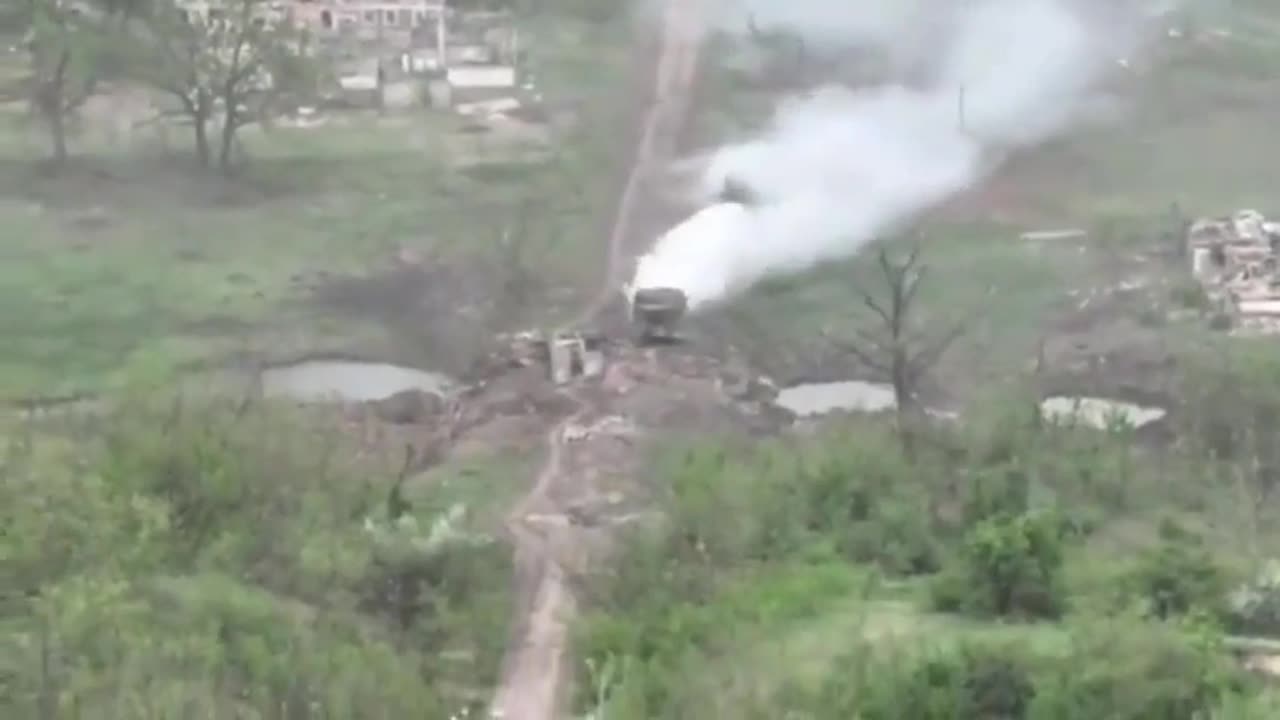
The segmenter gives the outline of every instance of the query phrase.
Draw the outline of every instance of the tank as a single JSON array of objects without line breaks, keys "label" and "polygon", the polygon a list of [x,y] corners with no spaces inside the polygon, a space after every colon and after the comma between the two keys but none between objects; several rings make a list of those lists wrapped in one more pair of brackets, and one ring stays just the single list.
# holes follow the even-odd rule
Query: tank
[{"label": "tank", "polygon": [[644,288],[635,290],[631,300],[632,322],[642,342],[657,340],[671,341],[679,338],[676,331],[679,322],[687,310],[687,297],[683,291],[673,288]]}]

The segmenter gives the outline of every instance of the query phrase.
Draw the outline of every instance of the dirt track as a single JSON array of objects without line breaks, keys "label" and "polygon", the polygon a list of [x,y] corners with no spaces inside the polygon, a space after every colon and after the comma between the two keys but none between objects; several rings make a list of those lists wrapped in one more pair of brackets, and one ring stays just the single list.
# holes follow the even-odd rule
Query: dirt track
[{"label": "dirt track", "polygon": [[[510,513],[507,524],[516,544],[516,583],[520,606],[512,645],[508,648],[500,681],[491,706],[491,716],[515,720],[552,720],[560,714],[568,659],[567,626],[575,605],[563,571],[543,530],[528,521],[531,512],[563,514],[555,499],[573,495],[573,488],[559,486],[574,481],[564,468],[565,429],[580,422],[592,410],[571,391],[566,391],[578,403],[578,411],[547,433],[547,458],[531,490]],[[609,240],[608,259],[600,291],[569,325],[577,325],[596,317],[617,298],[619,281],[645,179],[658,161],[667,159],[675,149],[677,136],[690,103],[702,37],[702,0],[666,0],[659,30],[659,55],[653,82],[653,100],[645,112],[638,145],[621,197]]]}]

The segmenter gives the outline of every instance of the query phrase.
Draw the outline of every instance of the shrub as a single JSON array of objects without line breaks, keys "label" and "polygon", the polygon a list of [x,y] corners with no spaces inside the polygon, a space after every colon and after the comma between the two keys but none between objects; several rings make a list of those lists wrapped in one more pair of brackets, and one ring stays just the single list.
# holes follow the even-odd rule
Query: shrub
[{"label": "shrub", "polygon": [[1223,609],[1225,583],[1223,574],[1199,539],[1167,521],[1161,527],[1162,540],[1158,546],[1142,554],[1132,574],[1136,594],[1143,599],[1149,612],[1157,618],[1164,619],[1185,614],[1195,608],[1219,612]]},{"label": "shrub", "polygon": [[1204,643],[1202,637],[1177,626],[1144,623],[1134,618],[1121,618],[1077,633],[1071,652],[1050,665],[1036,682],[1037,691],[1027,716],[1031,720],[1197,720],[1204,717],[1223,697],[1240,688],[1241,677],[1214,643]]},{"label": "shrub", "polygon": [[933,603],[939,609],[1005,617],[1042,618],[1057,617],[1062,609],[1059,575],[1062,563],[1061,535],[1062,523],[1053,515],[1045,513],[1029,513],[1016,516],[1002,516],[982,521],[967,534],[961,551],[953,566],[946,568],[933,587]]},{"label": "shrub", "polygon": [[[0,463],[0,527],[0,557],[9,558],[17,576],[0,584],[0,633],[13,642],[0,643],[0,717],[55,717],[106,716],[207,717],[443,717],[496,672],[508,614],[509,552],[493,543],[463,543],[449,525],[460,513],[416,527],[416,516],[405,515],[396,527],[382,527],[387,481],[376,487],[377,469],[361,465],[354,473],[325,459],[342,437],[319,434],[301,418],[256,407],[237,410],[215,403],[153,411],[145,407],[122,409],[88,437],[105,437],[54,460],[35,450],[18,462]],[[391,605],[378,593],[388,587],[408,590]],[[389,622],[389,615],[405,619],[410,627]],[[451,649],[465,659],[442,658]]]},{"label": "shrub", "polygon": [[938,546],[928,520],[928,500],[916,476],[928,468],[906,463],[895,440],[886,436],[873,435],[841,446],[839,451],[805,469],[798,481],[803,498],[803,522],[808,533],[834,546],[846,559],[859,563],[873,564],[893,574],[918,574],[936,571],[939,560]]},{"label": "shrub", "polygon": [[1029,508],[1029,479],[1024,469],[1010,461],[997,466],[980,470],[972,474],[966,483],[965,512],[966,525],[970,527],[991,518],[1024,514]]},{"label": "shrub", "polygon": [[850,656],[828,680],[811,702],[813,717],[834,720],[855,717],[865,720],[975,720],[1024,718],[1035,693],[1032,675],[1022,652],[1012,647],[985,646],[976,644],[932,652],[923,656],[871,659],[861,654]]},{"label": "shrub", "polygon": [[1229,601],[1229,615],[1232,628],[1237,632],[1259,635],[1274,636],[1280,635],[1280,563],[1272,561],[1252,580],[1231,594]]}]

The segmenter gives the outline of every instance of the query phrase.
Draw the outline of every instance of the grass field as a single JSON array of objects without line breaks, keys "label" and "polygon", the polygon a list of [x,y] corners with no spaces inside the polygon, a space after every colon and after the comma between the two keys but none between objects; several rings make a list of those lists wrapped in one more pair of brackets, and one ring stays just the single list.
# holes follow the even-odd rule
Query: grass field
[{"label": "grass field", "polygon": [[[615,131],[625,117],[626,29],[623,22],[537,17],[528,28],[529,70],[552,109],[572,117],[545,142],[510,132],[467,133],[460,119],[420,109],[385,117],[358,113],[334,116],[322,127],[244,131],[245,167],[227,181],[195,171],[183,129],[170,127],[163,138],[141,129],[130,143],[107,144],[88,117],[81,120],[87,133],[72,142],[73,164],[55,176],[40,165],[43,138],[14,107],[0,117],[0,319],[0,398],[91,392],[118,385],[134,372],[155,372],[218,363],[233,355],[270,360],[320,351],[374,356],[417,364],[461,364],[467,354],[458,347],[482,341],[485,331],[548,319],[595,285],[602,248],[598,230],[612,210],[613,178],[626,156]],[[315,300],[331,282],[347,275],[367,279],[359,298],[327,304]],[[530,288],[516,313],[501,307],[498,296],[517,265]],[[395,291],[395,273],[406,258],[421,264],[410,287]]]},{"label": "grass field", "polygon": [[[1212,14],[1199,21],[1200,39],[1159,37],[1151,54],[1126,69],[1117,66],[1107,88],[1114,96],[1113,111],[1105,123],[1082,126],[1053,141],[1014,157],[984,183],[922,218],[917,225],[931,277],[920,310],[925,323],[967,319],[971,328],[940,367],[943,383],[956,389],[994,382],[1030,365],[1040,341],[1071,325],[1076,333],[1123,336],[1132,328],[1174,343],[1196,344],[1204,341],[1203,322],[1169,322],[1170,297],[1187,278],[1183,263],[1167,255],[1167,234],[1178,227],[1172,204],[1186,217],[1226,214],[1242,208],[1275,211],[1272,188],[1280,175],[1280,149],[1270,139],[1277,107],[1275,70],[1280,67],[1280,43],[1273,32],[1280,15],[1274,5],[1235,2],[1229,15]],[[765,282],[724,313],[733,337],[780,376],[812,375],[830,362],[830,350],[815,338],[822,327],[836,334],[867,321],[856,287],[877,281],[866,256],[825,266],[807,274]],[[731,71],[713,72],[708,92],[716,109],[703,113],[700,134],[705,144],[733,135],[767,116],[774,97]],[[1076,227],[1089,232],[1085,240],[1022,242],[1022,232]],[[1110,300],[1103,314],[1095,303],[1087,314],[1079,308],[1087,295],[1128,283],[1145,285]]]},{"label": "grass field", "polygon": [[[1067,613],[1057,622],[988,621],[934,611],[926,586],[913,580],[826,587],[806,576],[825,577],[828,570],[808,557],[778,559],[772,547],[783,523],[777,499],[756,500],[766,550],[750,544],[753,474],[777,471],[789,497],[803,492],[804,472],[764,460],[725,471],[724,497],[715,497],[714,480],[671,502],[676,541],[661,548],[665,575],[646,589],[660,600],[647,604],[611,598],[621,609],[588,640],[626,649],[630,631],[640,638],[622,655],[616,698],[604,703],[612,717],[780,717],[787,693],[845,679],[851,687],[871,676],[858,656],[936,650],[974,643],[1014,644],[1040,657],[1071,657],[1087,676],[1100,641],[1150,629],[1116,608],[1135,598],[1135,570],[1166,550],[1165,521],[1187,528],[1230,588],[1255,575],[1276,542],[1273,506],[1251,500],[1250,473],[1206,453],[1183,455],[1219,417],[1249,437],[1272,437],[1240,407],[1268,404],[1275,370],[1247,377],[1251,358],[1274,358],[1274,339],[1242,341],[1209,331],[1204,317],[1178,317],[1188,277],[1185,261],[1170,252],[1179,216],[1223,215],[1244,208],[1276,213],[1273,188],[1280,179],[1280,149],[1272,141],[1280,63],[1280,7],[1262,2],[1235,2],[1228,15],[1201,18],[1202,39],[1162,37],[1154,55],[1112,78],[1116,112],[1107,123],[1082,128],[1013,159],[986,182],[922,218],[917,228],[931,277],[921,295],[920,320],[928,327],[966,319],[970,326],[933,378],[950,399],[972,401],[963,435],[999,404],[1001,381],[1026,382],[1042,342],[1079,346],[1082,354],[1158,352],[1181,359],[1212,360],[1217,364],[1180,363],[1174,381],[1140,363],[1099,371],[1097,388],[1075,378],[1072,392],[1104,393],[1109,386],[1164,386],[1174,410],[1174,446],[1154,449],[1121,437],[1114,446],[1056,439],[1033,451],[1001,422],[989,428],[1000,467],[1022,466],[1036,505],[1077,516],[1094,529],[1065,552],[1062,579],[1072,594]],[[819,337],[822,330],[845,335],[869,322],[858,292],[875,282],[873,259],[867,255],[764,283],[704,320],[782,381],[867,375],[849,358],[841,358]],[[724,68],[711,69],[698,135],[703,146],[737,136],[766,118],[777,95]],[[913,482],[939,493],[925,465],[908,463],[894,481],[869,492],[871,506]],[[876,420],[830,421],[832,446],[854,448],[876,433]],[[855,485],[886,471],[874,452],[865,466],[834,468],[829,475]],[[864,500],[822,496],[844,533]],[[1097,670],[1114,666],[1135,672],[1123,685],[1140,688],[1141,653],[1098,659]],[[1020,240],[1023,232],[1066,228],[1087,230],[1083,240]],[[1192,376],[1208,367],[1232,380],[1198,389]],[[1273,691],[1256,706],[1220,717],[1266,717]],[[720,558],[715,553],[737,541],[753,548],[741,558]],[[959,493],[978,492],[981,474],[962,472]],[[703,577],[722,573],[730,590],[705,591]],[[873,539],[879,549],[900,538],[887,530]],[[1042,452],[1047,464],[1033,469],[1021,463]],[[1235,452],[1263,457],[1270,451],[1251,445]],[[810,451],[798,451],[797,466],[816,459]],[[1184,566],[1172,574],[1183,579],[1195,574]],[[1049,365],[1070,363],[1050,352]],[[716,474],[699,466],[698,478]],[[682,576],[682,561],[696,568]]]}]

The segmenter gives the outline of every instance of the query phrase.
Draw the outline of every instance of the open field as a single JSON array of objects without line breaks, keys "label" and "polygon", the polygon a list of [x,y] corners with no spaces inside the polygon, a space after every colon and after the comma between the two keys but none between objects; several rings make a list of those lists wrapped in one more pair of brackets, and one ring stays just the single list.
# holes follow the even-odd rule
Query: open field
[{"label": "open field", "polygon": [[[926,383],[926,402],[962,410],[960,427],[933,427],[910,443],[890,433],[890,419],[824,419],[814,439],[788,437],[776,446],[697,443],[682,466],[662,470],[664,526],[636,532],[611,570],[592,578],[592,613],[580,626],[579,704],[610,720],[664,717],[751,718],[1190,718],[1202,701],[1208,717],[1252,720],[1274,716],[1278,700],[1273,679],[1241,679],[1221,665],[1224,631],[1276,635],[1240,616],[1239,588],[1266,574],[1280,532],[1273,495],[1275,339],[1240,339],[1210,330],[1205,312],[1191,296],[1188,262],[1176,252],[1184,221],[1249,208],[1275,213],[1274,185],[1280,181],[1280,151],[1272,141],[1280,51],[1280,9],[1262,2],[1240,2],[1158,39],[1154,55],[1114,69],[1103,119],[1009,160],[995,175],[921,219],[916,228],[930,276],[921,290],[920,323],[935,330],[963,320],[968,328]],[[878,377],[822,340],[822,331],[846,338],[871,321],[857,290],[877,281],[870,252],[859,258],[764,282],[739,300],[695,321],[695,345],[736,348],[780,383]],[[949,587],[956,564],[972,569],[984,550],[996,576],[1037,544],[1023,536],[1019,552],[998,544],[1000,533],[1044,515],[1064,520],[1052,591],[1063,603],[1034,618],[955,603],[978,579]],[[1032,411],[1035,402],[1050,392],[1143,398],[1171,410],[1158,443],[1123,428],[1100,434],[1050,427]],[[763,124],[780,90],[750,72],[709,67],[694,142],[705,148]],[[1017,708],[983,711],[972,704],[999,701],[1031,678],[1035,689]],[[1023,232],[1084,229],[1083,238],[1021,239]],[[1197,683],[1212,675],[1223,683],[1203,697]]]},{"label": "open field", "polygon": [[245,131],[246,161],[238,177],[225,180],[200,175],[189,160],[189,140],[182,128],[137,130],[130,143],[109,144],[85,117],[85,135],[72,143],[73,165],[52,176],[40,165],[43,137],[13,112],[0,119],[0,255],[3,259],[0,397],[75,394],[118,386],[136,367],[147,373],[239,361],[262,362],[321,352],[373,357],[461,372],[492,333],[552,319],[594,286],[593,273],[627,149],[616,142],[625,91],[625,23],[612,19],[600,25],[559,16],[532,22],[530,69],[561,125],[467,133],[463,120],[424,110],[382,117],[369,113],[324,113],[319,127]]},{"label": "open field", "polygon": [[[1230,635],[1280,638],[1280,578],[1271,563],[1279,546],[1280,374],[1272,340],[1242,341],[1208,330],[1171,242],[1173,201],[1188,215],[1268,206],[1274,149],[1267,143],[1280,8],[1237,2],[1232,35],[1164,39],[1158,57],[1115,72],[1110,118],[1025,154],[919,223],[929,273],[917,319],[933,331],[963,319],[967,330],[923,384],[925,404],[957,415],[841,413],[801,419],[781,402],[776,384],[869,376],[821,335],[849,336],[869,319],[855,290],[874,280],[869,256],[762,283],[739,301],[691,322],[693,342],[669,347],[632,343],[602,308],[671,198],[639,197],[633,218],[616,201],[624,172],[641,195],[664,195],[654,173],[684,133],[710,145],[761,120],[778,91],[715,63],[721,47],[702,47],[697,4],[672,0],[652,48],[603,3],[575,0],[529,17],[531,68],[552,120],[483,133],[442,114],[321,113],[321,125],[247,131],[244,168],[227,180],[194,172],[180,132],[114,145],[87,132],[74,141],[74,161],[59,175],[41,165],[40,136],[6,113],[0,133],[0,400],[96,393],[111,401],[20,417],[0,412],[0,556],[14,560],[16,582],[0,583],[0,633],[0,710],[18,717],[144,716],[400,718],[511,708],[507,720],[715,718],[755,720],[1272,720],[1279,699],[1270,679],[1227,651]],[[376,376],[332,406],[256,399],[267,383],[213,400],[155,390],[179,374],[189,389],[230,368],[237,380],[266,364],[314,356],[375,359],[449,374],[382,398]],[[1036,409],[1047,392],[1143,396],[1170,412],[1147,428],[1062,425]],[[564,382],[548,380],[551,346],[504,332],[574,320],[605,328],[590,372],[586,339]],[[707,84],[692,133],[680,127],[699,63]],[[1063,227],[1086,229],[1084,239],[1024,240],[1022,232]],[[641,125],[639,151],[618,140]]]},{"label": "open field", "polygon": [[[963,402],[966,389],[997,381],[1034,364],[1041,342],[1048,342],[1049,371],[1074,359],[1054,357],[1055,336],[1100,346],[1165,344],[1176,347],[1205,343],[1204,320],[1179,318],[1175,295],[1189,282],[1186,261],[1176,256],[1170,239],[1185,219],[1254,207],[1265,214],[1275,208],[1272,187],[1280,176],[1280,150],[1269,139],[1276,110],[1274,71],[1280,67],[1280,44],[1268,30],[1280,19],[1275,8],[1262,3],[1235,3],[1231,15],[1199,20],[1199,36],[1157,37],[1151,54],[1124,67],[1116,65],[1099,119],[1011,159],[990,178],[922,219],[910,232],[919,233],[930,274],[921,310],[925,323],[965,320],[971,328],[942,363],[940,396]],[[867,320],[855,287],[876,282],[869,252],[860,260],[832,264],[805,275],[766,282],[710,322],[781,379],[844,377],[857,369],[817,339],[823,327],[839,338]],[[722,70],[709,76],[699,137],[704,145],[742,132],[766,118],[776,91],[739,72]],[[1084,239],[1021,241],[1023,232],[1071,228],[1088,231]],[[904,251],[910,240],[894,240]]]}]

